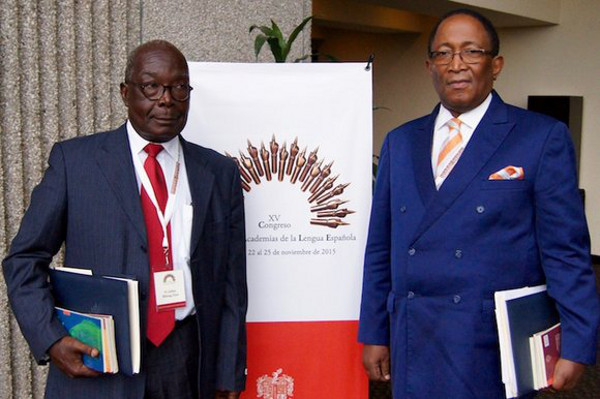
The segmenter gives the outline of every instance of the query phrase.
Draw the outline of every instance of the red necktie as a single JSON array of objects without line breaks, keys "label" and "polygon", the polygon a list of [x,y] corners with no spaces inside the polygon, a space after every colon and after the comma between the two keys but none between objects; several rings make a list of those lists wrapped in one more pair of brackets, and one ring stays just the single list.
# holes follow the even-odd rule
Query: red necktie
[{"label": "red necktie", "polygon": [[[148,305],[147,338],[157,347],[163,342],[173,329],[175,324],[174,310],[158,312],[156,308],[156,300],[154,282],[154,272],[172,270],[170,224],[167,229],[169,250],[166,255],[163,246],[163,230],[155,208],[146,191],[142,185],[141,200],[147,232],[150,273],[150,287]],[[150,143],[144,149],[148,154],[144,166],[152,187],[158,204],[163,214],[168,200],[168,194],[163,171],[156,157],[164,148],[160,145]]]}]

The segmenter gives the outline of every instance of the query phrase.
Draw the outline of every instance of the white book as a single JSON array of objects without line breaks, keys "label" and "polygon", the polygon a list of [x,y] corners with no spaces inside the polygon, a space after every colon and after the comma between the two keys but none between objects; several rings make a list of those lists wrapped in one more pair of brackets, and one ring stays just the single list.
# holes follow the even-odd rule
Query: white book
[{"label": "white book", "polygon": [[136,374],[140,372],[141,358],[141,346],[140,327],[139,298],[138,291],[138,281],[130,279],[106,276],[106,278],[111,278],[127,282],[128,286],[129,312],[129,320],[130,326],[138,326],[138,328],[130,328],[131,361],[133,366],[133,370]]}]

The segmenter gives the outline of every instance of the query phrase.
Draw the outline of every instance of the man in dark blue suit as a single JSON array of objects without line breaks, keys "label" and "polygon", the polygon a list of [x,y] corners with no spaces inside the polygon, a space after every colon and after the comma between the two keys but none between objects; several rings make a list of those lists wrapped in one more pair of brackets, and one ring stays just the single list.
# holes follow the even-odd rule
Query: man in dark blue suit
[{"label": "man in dark blue suit", "polygon": [[559,311],[562,331],[561,356],[554,373],[553,389],[571,389],[582,375],[585,365],[595,363],[599,307],[594,275],[590,259],[590,242],[581,199],[578,192],[573,148],[567,127],[555,120],[505,104],[492,87],[503,66],[497,33],[489,20],[469,10],[458,10],[444,16],[431,34],[426,65],[441,103],[429,115],[410,122],[390,132],[383,144],[373,202],[366,253],[359,337],[365,344],[363,360],[371,380],[392,381],[394,398],[445,398],[498,399],[506,397],[501,375],[493,296],[495,291],[545,284]]},{"label": "man in dark blue suit", "polygon": [[[247,304],[243,199],[236,164],[215,152],[187,142],[179,136],[187,121],[191,89],[186,59],[171,43],[156,40],[139,46],[130,55],[121,89],[122,98],[128,109],[128,122],[116,130],[56,143],[50,155],[48,168],[41,183],[34,189],[29,207],[2,267],[13,311],[37,361],[43,363],[50,361],[46,398],[238,398],[245,385],[246,351],[245,317]],[[54,302],[48,279],[49,264],[64,243],[66,266],[92,269],[94,274],[131,276],[139,281],[141,328],[143,338],[141,372],[133,376],[100,374],[82,365],[82,354],[97,355],[97,350],[69,336],[54,314]],[[154,277],[165,271],[181,280],[185,299],[166,311],[155,306],[161,287],[154,287]]]}]

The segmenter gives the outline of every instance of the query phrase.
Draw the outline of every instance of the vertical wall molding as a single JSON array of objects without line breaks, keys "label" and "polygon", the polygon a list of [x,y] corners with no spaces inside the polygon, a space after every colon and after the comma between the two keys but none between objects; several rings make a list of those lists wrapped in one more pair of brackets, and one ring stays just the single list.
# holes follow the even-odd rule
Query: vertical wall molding
[{"label": "vertical wall molding", "polygon": [[[41,179],[51,147],[57,141],[113,128],[121,124],[126,114],[118,93],[127,53],[139,43],[140,21],[140,0],[97,0],[93,2],[70,0],[9,0],[0,3],[0,155],[0,255],[4,257],[27,206],[32,189]],[[0,377],[0,399],[25,398],[43,398],[47,367],[38,366],[33,359],[9,307],[4,279],[0,273]]]}]

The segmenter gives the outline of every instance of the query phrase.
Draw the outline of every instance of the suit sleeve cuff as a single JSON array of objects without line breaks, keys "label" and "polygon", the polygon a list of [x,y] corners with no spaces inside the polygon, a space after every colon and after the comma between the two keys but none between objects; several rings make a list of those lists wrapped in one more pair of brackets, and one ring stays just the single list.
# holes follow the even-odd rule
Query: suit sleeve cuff
[{"label": "suit sleeve cuff", "polygon": [[70,335],[59,322],[59,325],[53,325],[48,331],[45,337],[40,340],[40,344],[35,346],[31,348],[34,357],[36,361],[39,365],[43,365],[47,364],[50,360],[49,355],[49,349],[57,342],[64,337]]}]

